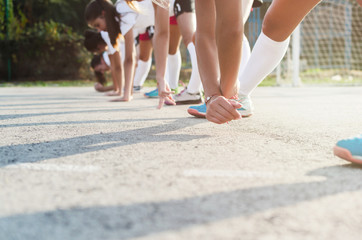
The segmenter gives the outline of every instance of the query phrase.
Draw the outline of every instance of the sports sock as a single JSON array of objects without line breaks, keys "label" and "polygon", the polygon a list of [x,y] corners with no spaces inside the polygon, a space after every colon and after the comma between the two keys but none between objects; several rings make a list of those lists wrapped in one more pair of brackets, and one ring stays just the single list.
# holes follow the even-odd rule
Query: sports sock
[{"label": "sports sock", "polygon": [[142,86],[144,83],[147,77],[152,64],[152,58],[150,58],[147,62],[140,60],[138,60],[134,78],[134,86]]},{"label": "sports sock", "polygon": [[288,48],[289,42],[289,38],[281,42],[277,42],[271,39],[262,32],[261,33],[252,51],[248,62],[244,69],[240,75],[240,85],[239,94],[245,95],[249,95],[262,81],[265,77],[273,71],[280,62],[285,54]]},{"label": "sports sock", "polygon": [[182,62],[180,51],[179,50],[173,55],[168,54],[167,64],[167,68],[166,75],[168,71],[168,82],[171,89],[177,89],[180,73]]},{"label": "sports sock", "polygon": [[192,66],[192,70],[189,83],[188,82],[187,91],[188,92],[192,94],[200,92],[201,84],[201,80],[198,69],[197,58],[195,47],[194,43],[192,42],[188,44],[187,48],[190,55],[191,62]]},{"label": "sports sock", "polygon": [[251,51],[250,47],[249,42],[245,35],[243,35],[242,52],[242,56],[240,65],[239,69],[238,78],[239,81],[237,82],[238,86],[238,88],[240,87],[241,75],[243,71],[245,68],[246,64],[247,64],[250,57]]}]

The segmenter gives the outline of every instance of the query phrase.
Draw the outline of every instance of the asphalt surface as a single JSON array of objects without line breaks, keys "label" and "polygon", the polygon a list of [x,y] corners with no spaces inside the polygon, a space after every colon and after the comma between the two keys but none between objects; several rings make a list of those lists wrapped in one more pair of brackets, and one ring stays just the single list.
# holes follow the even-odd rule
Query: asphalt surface
[{"label": "asphalt surface", "polygon": [[0,240],[90,240],[151,239],[157,240],[204,239],[210,240],[229,239],[362,239],[362,167],[351,164],[333,156],[332,149],[338,139],[362,134],[362,87],[276,88],[257,88],[252,97],[256,110],[252,117],[222,125],[217,125],[189,116],[186,111],[188,106],[172,106],[157,110],[158,99],[145,99],[142,94],[136,94],[133,102],[123,103],[107,102],[113,97],[106,97],[90,88],[0,88]]}]

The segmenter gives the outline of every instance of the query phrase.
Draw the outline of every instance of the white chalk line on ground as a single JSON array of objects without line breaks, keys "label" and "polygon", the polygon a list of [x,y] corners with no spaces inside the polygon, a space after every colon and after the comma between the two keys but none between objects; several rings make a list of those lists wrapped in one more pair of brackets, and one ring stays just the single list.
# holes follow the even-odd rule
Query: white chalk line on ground
[{"label": "white chalk line on ground", "polygon": [[189,169],[183,171],[183,176],[188,177],[212,178],[278,178],[278,177],[275,173],[269,172],[258,171],[242,170],[218,170],[198,169]]},{"label": "white chalk line on ground", "polygon": [[85,173],[94,172],[100,170],[100,167],[91,165],[81,166],[77,165],[57,164],[49,164],[29,163],[21,163],[17,164],[11,165],[5,167],[5,169],[24,169],[28,170],[45,171],[49,171],[70,172],[87,172]]}]

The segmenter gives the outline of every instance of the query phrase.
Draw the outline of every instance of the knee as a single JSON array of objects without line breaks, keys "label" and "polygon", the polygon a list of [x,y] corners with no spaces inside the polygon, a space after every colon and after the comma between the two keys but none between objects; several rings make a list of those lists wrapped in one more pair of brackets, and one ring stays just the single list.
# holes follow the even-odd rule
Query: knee
[{"label": "knee", "polygon": [[262,32],[271,39],[279,42],[283,41],[287,39],[289,35],[288,32],[284,31],[283,23],[281,22],[277,19],[270,17],[267,15],[266,15],[263,22],[262,27]]}]

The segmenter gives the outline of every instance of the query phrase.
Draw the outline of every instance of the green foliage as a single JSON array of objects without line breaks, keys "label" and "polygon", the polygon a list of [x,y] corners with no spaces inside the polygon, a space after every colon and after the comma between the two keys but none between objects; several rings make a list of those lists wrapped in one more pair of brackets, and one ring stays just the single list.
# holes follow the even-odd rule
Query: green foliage
[{"label": "green foliage", "polygon": [[[90,55],[83,47],[83,36],[73,31],[72,28],[62,23],[51,20],[32,22],[26,16],[18,4],[15,12],[10,8],[10,15],[7,29],[3,16],[0,21],[1,28],[0,39],[0,78],[5,79],[7,75],[4,63],[10,58],[12,63],[13,79],[26,78],[49,79],[72,78],[80,78],[89,77],[89,63]],[[4,1],[2,1],[0,7],[0,17],[5,15],[4,10],[5,10]]]}]

